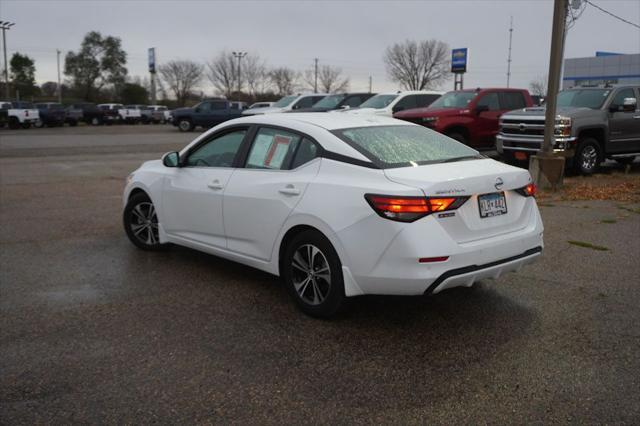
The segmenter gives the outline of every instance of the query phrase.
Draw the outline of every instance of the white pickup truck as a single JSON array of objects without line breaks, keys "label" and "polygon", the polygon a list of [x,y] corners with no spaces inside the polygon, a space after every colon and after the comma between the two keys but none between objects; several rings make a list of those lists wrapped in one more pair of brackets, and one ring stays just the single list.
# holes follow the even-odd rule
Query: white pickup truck
[{"label": "white pickup truck", "polygon": [[11,129],[17,129],[21,127],[26,129],[39,121],[39,112],[31,102],[12,102],[2,101],[0,104],[0,109],[2,117],[0,119],[1,126],[4,126],[5,121]]},{"label": "white pickup truck", "polygon": [[119,123],[136,124],[140,122],[142,118],[141,111],[137,109],[128,109],[122,104],[108,103],[110,104],[99,104],[98,108],[105,113],[103,119],[105,123]]}]

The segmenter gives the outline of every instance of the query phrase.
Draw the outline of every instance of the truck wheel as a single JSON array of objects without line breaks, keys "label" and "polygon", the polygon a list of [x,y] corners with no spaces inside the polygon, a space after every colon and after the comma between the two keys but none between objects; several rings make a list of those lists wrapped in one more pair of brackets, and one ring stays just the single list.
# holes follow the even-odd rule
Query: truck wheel
[{"label": "truck wheel", "polygon": [[465,136],[463,134],[456,132],[452,132],[445,135],[466,145],[467,144],[467,140]]},{"label": "truck wheel", "polygon": [[34,127],[36,128],[40,128],[44,127],[44,122],[42,120],[38,120],[34,123]]},{"label": "truck wheel", "polygon": [[603,161],[602,150],[596,139],[588,137],[580,141],[576,150],[575,156],[573,159],[573,168],[575,172],[587,175],[590,175],[597,171],[601,162]]},{"label": "truck wheel", "polygon": [[20,124],[18,119],[15,117],[11,117],[9,120],[9,128],[13,130],[19,129],[20,128]]},{"label": "truck wheel", "polygon": [[22,123],[21,126],[23,129],[29,129],[31,127],[31,123],[26,122],[28,123]]},{"label": "truck wheel", "polygon": [[73,127],[77,126],[78,122],[77,120],[71,120],[68,122],[69,126]]},{"label": "truck wheel", "polygon": [[101,124],[101,120],[97,117],[93,117],[91,120],[91,124],[95,126],[99,125]]},{"label": "truck wheel", "polygon": [[193,130],[194,129],[194,125],[193,124],[190,120],[186,119],[181,119],[178,123],[178,127],[180,131],[184,132],[188,132]]}]

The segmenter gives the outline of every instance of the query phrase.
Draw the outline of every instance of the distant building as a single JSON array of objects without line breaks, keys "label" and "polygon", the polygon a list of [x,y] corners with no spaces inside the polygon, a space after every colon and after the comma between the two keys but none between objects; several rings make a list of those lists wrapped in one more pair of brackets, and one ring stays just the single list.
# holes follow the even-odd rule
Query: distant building
[{"label": "distant building", "polygon": [[640,53],[636,54],[620,54],[608,52],[596,52],[596,56],[592,57],[578,58],[570,58],[564,60],[563,89],[579,86],[591,86],[609,84],[640,84]]}]

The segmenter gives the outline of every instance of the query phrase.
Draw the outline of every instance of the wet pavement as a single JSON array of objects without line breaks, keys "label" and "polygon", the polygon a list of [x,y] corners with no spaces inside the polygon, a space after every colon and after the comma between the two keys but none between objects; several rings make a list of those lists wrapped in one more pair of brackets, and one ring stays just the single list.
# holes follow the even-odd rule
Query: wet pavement
[{"label": "wet pavement", "polygon": [[[429,298],[365,297],[353,299],[349,311],[331,322],[311,319],[298,312],[275,276],[178,246],[157,254],[140,251],[127,241],[121,226],[121,194],[126,176],[142,162],[184,145],[196,134],[181,134],[167,126],[113,126],[0,132],[0,424],[69,423],[358,423],[640,423],[640,205],[605,201],[559,202],[541,207],[545,225],[545,253],[539,262],[495,281],[486,281],[472,289],[454,289]],[[594,244],[608,250],[571,245],[568,240]]]}]

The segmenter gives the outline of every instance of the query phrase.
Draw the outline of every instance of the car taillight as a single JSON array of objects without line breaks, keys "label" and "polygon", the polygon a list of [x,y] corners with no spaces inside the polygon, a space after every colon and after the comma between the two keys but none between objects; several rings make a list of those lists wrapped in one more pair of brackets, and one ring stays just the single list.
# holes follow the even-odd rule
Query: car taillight
[{"label": "car taillight", "polygon": [[533,196],[535,196],[537,192],[537,187],[535,184],[531,183],[532,184],[529,184],[524,187],[516,189],[515,191],[526,197]]},{"label": "car taillight", "polygon": [[464,204],[469,197],[424,197],[366,194],[365,198],[377,214],[382,217],[387,219],[404,222],[412,222],[420,218],[436,212],[441,212],[449,210],[455,210]]}]

